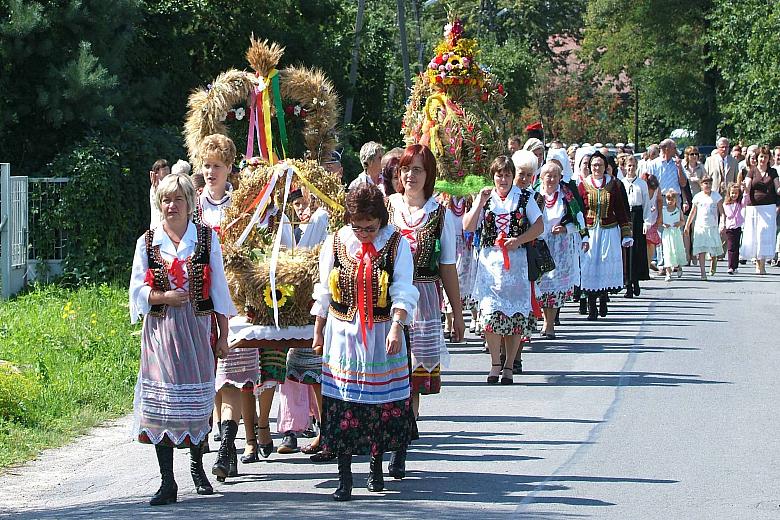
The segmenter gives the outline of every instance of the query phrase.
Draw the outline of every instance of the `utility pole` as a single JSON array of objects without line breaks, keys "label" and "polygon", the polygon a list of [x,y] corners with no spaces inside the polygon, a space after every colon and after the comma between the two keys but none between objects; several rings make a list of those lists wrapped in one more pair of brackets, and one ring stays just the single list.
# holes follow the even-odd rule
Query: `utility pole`
[{"label": "utility pole", "polygon": [[409,62],[408,46],[406,29],[405,6],[405,0],[397,0],[397,16],[399,28],[399,33],[401,48],[403,70],[404,76],[405,90],[404,101],[408,97],[411,90],[411,82]]},{"label": "utility pole", "polygon": [[634,106],[634,136],[635,152],[639,147],[639,89],[638,85],[635,85]]},{"label": "utility pole", "polygon": [[355,39],[349,76],[350,94],[346,101],[345,106],[344,125],[347,130],[351,122],[354,103],[354,94],[357,77],[357,71],[359,59],[359,54],[360,36],[362,31],[365,6],[365,0],[358,0],[358,8],[355,27]]}]

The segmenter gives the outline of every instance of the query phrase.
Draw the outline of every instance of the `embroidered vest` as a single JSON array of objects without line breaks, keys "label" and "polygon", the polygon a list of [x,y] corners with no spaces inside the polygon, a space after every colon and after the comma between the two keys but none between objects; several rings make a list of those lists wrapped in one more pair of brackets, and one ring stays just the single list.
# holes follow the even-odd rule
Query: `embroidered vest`
[{"label": "embroidered vest", "polygon": [[[414,268],[413,281],[427,282],[440,280],[439,263],[441,252],[441,239],[444,223],[445,207],[440,204],[429,216],[427,222],[415,231],[417,245],[413,254]],[[388,211],[392,218],[394,210],[388,197],[387,202]],[[396,227],[400,232],[400,227]]]},{"label": "embroidered vest", "polygon": [[[521,194],[518,203],[517,207],[510,212],[508,237],[518,237],[528,230],[530,226],[525,210],[530,198],[531,192],[527,190],[521,190]],[[481,228],[481,247],[494,247],[499,234],[497,220],[497,216],[491,209],[491,199],[488,199],[484,207],[485,214]]]},{"label": "embroidered vest", "polygon": [[[357,303],[357,285],[359,261],[350,256],[336,233],[334,237],[334,266],[329,277],[329,283],[332,298],[329,310],[337,319],[344,321],[352,321],[358,312]],[[394,266],[398,245],[402,238],[399,232],[394,232],[382,249],[378,251],[378,257],[372,261],[373,270],[372,275],[373,317],[375,322],[389,321],[391,317],[391,311],[392,303],[389,297],[389,286],[393,278]]]},{"label": "embroidered vest", "polygon": [[[212,229],[204,225],[196,224],[197,236],[197,242],[193,254],[186,260],[187,274],[189,281],[189,293],[196,315],[209,315],[214,308],[211,298],[203,295],[204,286],[209,268],[211,245],[211,237]],[[146,250],[149,268],[154,281],[154,289],[166,291],[171,289],[168,269],[161,255],[159,245],[153,245],[154,230],[147,230],[145,236]],[[150,315],[157,317],[165,317],[168,306],[163,304],[151,305]]]}]

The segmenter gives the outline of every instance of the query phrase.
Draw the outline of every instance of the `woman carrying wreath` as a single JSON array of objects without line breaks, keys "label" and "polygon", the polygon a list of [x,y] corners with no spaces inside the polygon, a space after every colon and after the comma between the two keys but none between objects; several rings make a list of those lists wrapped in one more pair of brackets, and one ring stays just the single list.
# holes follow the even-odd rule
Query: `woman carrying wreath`
[{"label": "woman carrying wreath", "polygon": [[[210,430],[209,420],[214,404],[214,351],[221,359],[228,354],[228,318],[237,313],[229,295],[218,236],[211,228],[191,222],[195,204],[195,189],[188,176],[168,175],[160,183],[156,191],[156,202],[163,218],[162,223],[139,238],[136,245],[129,290],[130,318],[134,323],[143,315],[140,366],[135,392],[133,434],[141,443],[154,443],[162,480],[161,486],[149,505],[162,505],[177,502],[177,487],[173,471],[173,446],[190,446],[191,472],[198,494],[212,494],[213,490],[202,467],[203,444]],[[216,320],[218,335],[212,352],[212,320]]]},{"label": "woman carrying wreath", "polygon": [[[479,226],[481,235],[481,245],[474,288],[474,295],[479,305],[492,364],[487,383],[497,384],[501,373],[501,384],[513,384],[512,368],[522,337],[530,335],[531,293],[526,252],[520,247],[538,237],[544,230],[542,215],[531,191],[513,185],[515,166],[507,156],[498,156],[491,165],[490,170],[493,175],[495,187],[481,189],[471,210],[464,218],[464,230],[475,232]],[[504,363],[500,363],[500,348],[502,336],[505,340],[506,356]]]},{"label": "woman carrying wreath", "polygon": [[418,435],[410,398],[410,378],[407,347],[404,337],[404,327],[413,315],[419,295],[411,277],[414,270],[410,245],[388,222],[389,217],[382,192],[374,185],[360,185],[348,193],[345,205],[345,226],[323,244],[319,259],[320,282],[314,288],[312,313],[316,318],[312,348],[322,355],[322,450],[336,453],[338,461],[339,486],[332,496],[337,501],[351,500],[352,482],[351,455],[370,455],[370,470],[367,487],[372,492],[383,491],[382,457],[384,452],[404,449]]},{"label": "woman carrying wreath", "polygon": [[544,274],[536,283],[536,297],[545,314],[541,335],[549,339],[555,339],[555,316],[572,294],[575,285],[579,284],[579,248],[586,252],[589,247],[588,236],[581,207],[568,184],[562,181],[561,168],[553,162],[549,162],[542,167],[540,175],[541,182],[539,192],[543,198],[544,230],[542,237],[547,244],[555,263],[555,270]]},{"label": "woman carrying wreath", "polygon": [[625,202],[625,197],[620,181],[610,175],[605,174],[607,159],[598,151],[592,154],[588,162],[590,174],[578,187],[584,202],[585,221],[590,238],[590,247],[580,255],[582,290],[587,299],[588,320],[597,320],[596,300],[599,300],[598,315],[605,317],[608,311],[607,292],[621,289],[624,285],[622,252],[621,247],[629,247],[633,244],[631,227]]}]

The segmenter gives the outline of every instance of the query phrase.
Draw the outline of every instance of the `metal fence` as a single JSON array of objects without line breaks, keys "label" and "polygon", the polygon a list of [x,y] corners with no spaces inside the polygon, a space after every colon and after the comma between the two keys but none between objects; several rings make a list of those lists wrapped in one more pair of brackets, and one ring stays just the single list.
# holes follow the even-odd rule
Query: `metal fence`
[{"label": "metal fence", "polygon": [[30,263],[34,265],[41,261],[45,261],[49,268],[59,273],[62,262],[67,254],[68,239],[67,234],[52,216],[56,215],[57,207],[61,204],[63,191],[68,181],[68,178],[29,178],[28,204],[29,226],[30,230],[28,256]]},{"label": "metal fence", "polygon": [[0,296],[6,298],[21,290],[27,282],[28,238],[28,215],[27,211],[28,191],[28,178],[23,176],[11,177],[10,165],[4,162],[0,167],[0,277],[1,281]]}]

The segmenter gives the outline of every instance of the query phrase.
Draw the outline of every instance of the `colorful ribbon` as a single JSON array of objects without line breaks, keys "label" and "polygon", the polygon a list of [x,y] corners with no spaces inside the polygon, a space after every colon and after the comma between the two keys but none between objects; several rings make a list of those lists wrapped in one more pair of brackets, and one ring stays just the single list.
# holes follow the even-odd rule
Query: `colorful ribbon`
[{"label": "colorful ribbon", "polygon": [[302,174],[298,168],[291,166],[293,170],[296,174],[298,179],[312,194],[323,202],[332,209],[339,211],[343,211],[344,210],[343,206],[324,193],[315,186],[304,176]]},{"label": "colorful ribbon", "polygon": [[533,314],[537,319],[541,319],[543,315],[541,306],[537,300],[535,293],[535,287],[536,283],[531,281],[531,305]]},{"label": "colorful ribbon", "polygon": [[379,256],[373,243],[369,242],[363,243],[359,255],[359,260],[357,280],[357,304],[360,317],[362,338],[364,347],[367,348],[367,339],[366,326],[371,331],[374,325],[373,310],[373,285],[372,281],[373,267],[373,259]]},{"label": "colorful ribbon", "polygon": [[203,271],[203,275],[202,298],[206,299],[209,297],[211,281],[211,270],[209,265],[205,265]]},{"label": "colorful ribbon", "polygon": [[284,217],[293,177],[293,169],[283,163],[277,166],[279,173],[279,177],[286,176],[285,188],[283,198],[283,204],[281,210],[281,214],[280,223],[277,229],[272,252],[269,269],[269,279],[273,305],[274,313],[274,322],[277,329],[280,329],[279,324],[279,308],[277,300],[276,283],[276,273],[281,245],[281,241],[283,233]]},{"label": "colorful ribbon", "polygon": [[279,131],[280,143],[282,151],[282,156],[285,161],[287,159],[286,152],[288,145],[288,139],[286,131],[285,114],[280,92],[279,78],[279,74],[274,74],[271,78],[272,92],[273,94],[277,120]]}]

